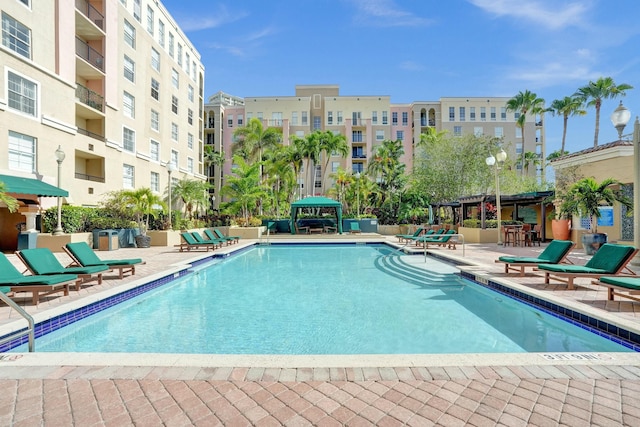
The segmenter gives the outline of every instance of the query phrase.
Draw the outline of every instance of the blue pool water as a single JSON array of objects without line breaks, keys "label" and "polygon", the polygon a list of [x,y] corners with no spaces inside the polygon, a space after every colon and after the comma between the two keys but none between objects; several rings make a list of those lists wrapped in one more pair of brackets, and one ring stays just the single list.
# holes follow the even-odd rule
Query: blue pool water
[{"label": "blue pool water", "polygon": [[36,342],[37,352],[131,352],[229,354],[373,354],[547,352],[594,352],[631,351],[625,347],[457,276],[455,267],[432,259],[427,260],[428,272],[418,270],[414,264],[424,265],[424,258],[399,255],[385,246],[359,245],[259,246],[203,268],[171,283],[40,338]]}]

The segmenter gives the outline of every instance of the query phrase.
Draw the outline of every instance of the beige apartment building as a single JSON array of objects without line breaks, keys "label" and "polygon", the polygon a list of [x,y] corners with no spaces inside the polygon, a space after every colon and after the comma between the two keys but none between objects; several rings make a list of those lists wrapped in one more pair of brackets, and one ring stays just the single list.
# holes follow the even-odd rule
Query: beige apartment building
[{"label": "beige apartment building", "polygon": [[[328,130],[345,135],[349,146],[349,153],[346,158],[332,157],[329,163],[332,173],[340,167],[355,173],[364,171],[376,146],[386,139],[403,140],[405,153],[402,159],[410,172],[413,164],[414,146],[429,126],[439,131],[446,130],[454,135],[472,134],[493,136],[503,138],[509,157],[513,159],[519,158],[522,152],[534,152],[543,160],[545,154],[543,117],[527,117],[524,142],[521,129],[515,125],[519,115],[506,111],[506,104],[510,97],[449,97],[431,102],[416,101],[409,104],[392,104],[389,95],[341,96],[337,85],[296,85],[294,96],[253,97],[241,98],[219,92],[210,97],[205,106],[205,143],[213,146],[216,151],[224,150],[227,159],[221,171],[216,171],[214,165],[210,169],[209,178],[218,185],[218,181],[231,172],[231,153],[233,149],[233,131],[254,117],[260,119],[265,126],[281,128],[283,135],[283,143],[288,144],[292,135],[303,137],[316,130]],[[308,173],[301,173],[298,184],[303,188],[302,194],[319,194],[320,188],[328,188],[332,183],[322,184],[322,168],[325,163],[324,158],[316,167],[315,177],[311,183]],[[542,177],[543,167],[528,172]]]},{"label": "beige apartment building", "polygon": [[[118,189],[148,187],[162,195],[168,184],[167,162],[172,162],[176,168],[171,178],[206,179],[202,163],[202,149],[204,70],[199,54],[161,3],[156,0],[3,0],[0,4],[2,23],[2,43],[0,47],[0,124],[0,153],[0,175],[24,177],[56,186],[58,169],[55,152],[59,146],[65,155],[61,166],[60,187],[70,193],[64,202],[76,205],[95,206],[106,192]],[[0,229],[5,230],[19,219],[0,208]],[[44,197],[38,199],[44,209],[55,204],[56,198]]]}]

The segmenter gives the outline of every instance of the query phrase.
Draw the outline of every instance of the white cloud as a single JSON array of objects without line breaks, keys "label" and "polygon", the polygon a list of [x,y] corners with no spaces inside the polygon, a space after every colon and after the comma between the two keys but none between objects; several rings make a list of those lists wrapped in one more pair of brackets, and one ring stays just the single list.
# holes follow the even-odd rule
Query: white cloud
[{"label": "white cloud", "polygon": [[224,51],[236,57],[246,57],[259,50],[263,43],[264,39],[269,37],[278,32],[277,30],[272,27],[266,27],[266,28],[245,34],[240,38],[229,42],[210,42],[207,44],[207,48]]},{"label": "white cloud", "polygon": [[357,10],[355,21],[361,24],[366,25],[384,27],[413,26],[422,26],[430,24],[431,21],[401,9],[393,0],[351,0],[351,3],[355,5]]},{"label": "white cloud", "polygon": [[523,19],[553,30],[562,29],[571,26],[582,26],[586,13],[591,8],[590,1],[575,2],[560,6],[558,0],[546,1],[539,1],[531,0],[527,1],[517,0],[468,0],[469,2],[491,14],[501,17],[513,17]]},{"label": "white cloud", "polygon": [[237,21],[245,17],[249,14],[241,11],[239,12],[230,12],[227,7],[223,5],[219,5],[216,10],[208,10],[201,14],[190,16],[178,15],[174,15],[180,26],[183,31],[186,32],[198,31],[215,28]]},{"label": "white cloud", "polygon": [[425,67],[421,64],[414,61],[408,60],[400,63],[399,66],[400,69],[408,71],[421,71],[425,69]]}]

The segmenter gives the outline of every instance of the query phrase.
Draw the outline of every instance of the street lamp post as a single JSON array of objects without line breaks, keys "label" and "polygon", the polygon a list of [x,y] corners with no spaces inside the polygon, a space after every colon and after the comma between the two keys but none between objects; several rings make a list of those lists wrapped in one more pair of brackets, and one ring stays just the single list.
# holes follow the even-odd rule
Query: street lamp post
[{"label": "street lamp post", "polygon": [[171,161],[166,164],[168,175],[168,226],[169,230],[172,230],[172,186],[171,175],[175,168],[174,164]]},{"label": "street lamp post", "polygon": [[494,158],[493,154],[491,154],[485,160],[487,165],[491,167],[495,167],[495,180],[496,198],[497,220],[497,224],[498,236],[497,245],[503,245],[502,237],[501,222],[501,205],[500,184],[499,173],[501,166],[507,158],[506,152],[501,148]]},{"label": "street lamp post", "polygon": [[[633,220],[634,226],[633,231],[635,247],[640,247],[640,123],[637,116],[634,124],[633,137],[634,163],[633,200]],[[619,140],[622,140],[622,133],[631,116],[630,111],[621,103],[610,116],[613,126],[617,129]],[[640,256],[636,255],[630,263],[635,266],[640,266]]]},{"label": "street lamp post", "polygon": [[[58,166],[57,173],[57,185],[60,190],[61,182],[61,166],[66,156],[60,145],[55,151],[55,155]],[[53,230],[53,235],[60,235],[64,234],[61,223],[61,198],[59,195],[57,198],[57,225],[54,231]]]},{"label": "street lamp post", "polygon": [[360,173],[359,171],[355,174],[356,182],[356,187],[357,203],[356,208],[357,206],[357,219],[359,219],[359,210],[360,206],[359,199],[359,185],[360,177]]}]

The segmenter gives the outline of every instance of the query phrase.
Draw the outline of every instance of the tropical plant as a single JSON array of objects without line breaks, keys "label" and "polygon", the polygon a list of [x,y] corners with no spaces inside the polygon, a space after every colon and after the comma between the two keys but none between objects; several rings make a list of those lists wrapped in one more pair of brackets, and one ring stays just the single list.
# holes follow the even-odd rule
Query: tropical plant
[{"label": "tropical plant", "polygon": [[567,131],[568,118],[572,116],[583,116],[587,114],[586,110],[584,108],[584,101],[582,98],[575,96],[566,96],[563,98],[554,100],[547,111],[551,112],[554,116],[563,116],[563,132],[560,153],[565,152],[566,135]]},{"label": "tropical plant", "polygon": [[289,147],[279,146],[265,153],[265,170],[268,177],[266,184],[270,187],[271,193],[271,204],[275,211],[276,218],[280,218],[280,205],[292,202],[291,197],[296,186],[296,176],[293,166],[289,161]]},{"label": "tropical plant", "polygon": [[591,230],[593,233],[597,233],[597,221],[593,218],[600,218],[601,215],[599,207],[603,206],[612,206],[616,201],[631,210],[633,207],[633,202],[621,192],[620,188],[611,188],[614,186],[618,186],[622,183],[612,178],[608,178],[599,183],[593,177],[588,177],[575,182],[564,196],[564,198],[561,208],[563,212],[578,212],[589,217]]},{"label": "tropical plant", "polygon": [[614,99],[620,96],[625,96],[627,90],[633,89],[633,86],[624,83],[617,85],[611,77],[600,77],[595,82],[591,81],[585,86],[578,89],[574,96],[579,97],[589,107],[594,106],[596,111],[594,138],[594,147],[598,146],[600,115],[601,104],[604,99]]},{"label": "tropical plant", "polygon": [[227,178],[226,182],[221,191],[223,195],[229,196],[231,200],[228,204],[230,208],[240,212],[246,224],[249,224],[249,217],[257,203],[266,193],[260,183],[260,163],[248,163],[238,156],[234,156],[233,161],[235,165],[232,175]]},{"label": "tropical plant", "polygon": [[540,156],[534,152],[526,152],[523,154],[522,161],[523,167],[526,174],[528,175],[530,165],[531,166],[539,166],[541,163]]},{"label": "tropical plant", "polygon": [[329,163],[332,155],[338,155],[343,158],[346,157],[349,151],[345,136],[341,134],[336,134],[332,131],[328,130],[323,132],[320,138],[319,145],[320,152],[324,152],[325,160],[322,176],[322,189],[324,194],[325,186],[324,188],[327,173],[329,168]]},{"label": "tropical plant", "polygon": [[207,182],[198,180],[192,180],[188,178],[184,178],[170,184],[172,185],[171,192],[172,194],[170,202],[172,206],[176,205],[176,202],[180,201],[185,211],[185,215],[188,220],[192,220],[194,217],[194,211],[203,211],[209,204],[209,200],[208,191],[210,186]]},{"label": "tropical plant", "polygon": [[215,151],[213,146],[209,145],[205,145],[204,148],[203,163],[208,170],[211,166],[215,166],[215,172],[214,181],[216,186],[215,190],[215,194],[219,194],[222,183],[222,167],[226,159],[226,155],[224,150],[219,151]]},{"label": "tropical plant", "polygon": [[6,186],[4,182],[0,182],[0,202],[4,203],[10,212],[14,212],[18,209],[19,205],[18,200],[10,196],[6,192]]},{"label": "tropical plant", "polygon": [[263,152],[267,149],[276,146],[281,142],[282,136],[281,128],[271,127],[264,128],[262,121],[257,118],[253,118],[248,121],[246,126],[237,128],[234,132],[235,141],[233,152],[235,154],[242,150],[249,157],[244,160],[261,161]]},{"label": "tropical plant", "polygon": [[400,158],[404,153],[403,142],[400,140],[393,141],[389,140],[384,140],[381,145],[377,146],[375,149],[367,169],[367,174],[373,177],[378,184],[380,199],[376,205],[378,207],[382,206],[388,198],[392,198],[399,191],[403,190],[406,183],[407,179],[404,173],[406,165],[400,162]]},{"label": "tropical plant", "polygon": [[307,196],[312,195],[315,190],[315,166],[319,160],[320,152],[320,143],[322,132],[320,131],[314,131],[314,132],[305,136],[306,137],[299,142],[299,148],[303,158],[306,159],[306,165],[307,163],[306,171],[309,175],[309,181],[305,179]]},{"label": "tropical plant", "polygon": [[[304,157],[302,151],[302,147],[304,144],[304,139],[303,139],[295,135],[291,137],[291,143],[289,146],[285,146],[285,152],[284,156],[288,162],[292,165],[296,181],[300,176],[300,174],[303,164]],[[302,192],[299,185],[297,185],[292,189],[292,193],[290,197],[290,202],[294,197],[296,192],[298,192],[298,198],[302,197]]]},{"label": "tropical plant", "polygon": [[[525,131],[527,114],[536,115],[541,114],[545,111],[544,106],[544,99],[539,97],[534,93],[526,89],[525,92],[520,91],[517,95],[507,101],[506,106],[506,110],[519,114],[515,125],[521,129],[523,147],[526,147]],[[521,162],[523,165],[522,173],[524,174],[524,149]]]},{"label": "tropical plant", "polygon": [[164,210],[166,206],[161,197],[157,195],[149,188],[145,187],[134,190],[125,190],[122,195],[131,212],[135,215],[136,221],[141,235],[145,236],[149,225],[149,221],[150,217],[156,217],[160,212]]}]

